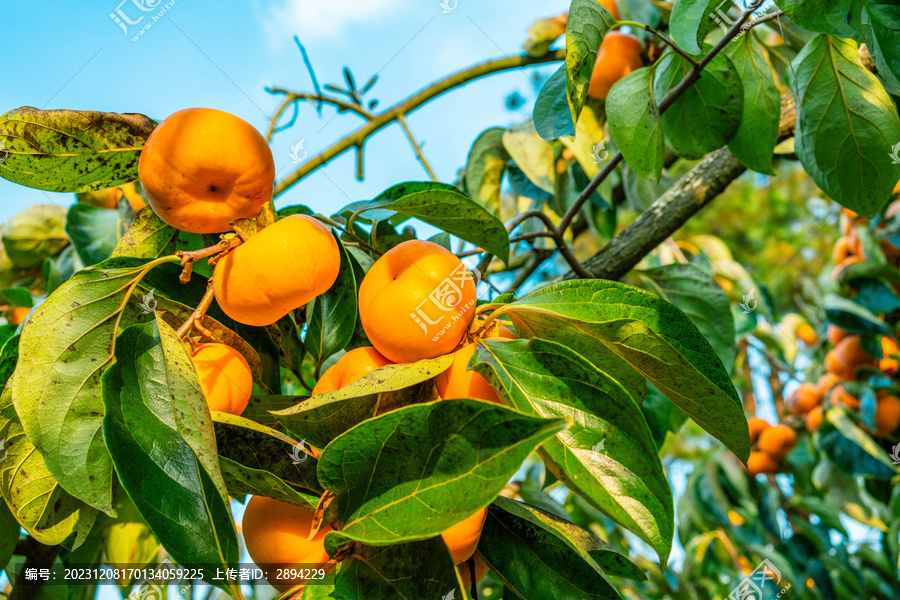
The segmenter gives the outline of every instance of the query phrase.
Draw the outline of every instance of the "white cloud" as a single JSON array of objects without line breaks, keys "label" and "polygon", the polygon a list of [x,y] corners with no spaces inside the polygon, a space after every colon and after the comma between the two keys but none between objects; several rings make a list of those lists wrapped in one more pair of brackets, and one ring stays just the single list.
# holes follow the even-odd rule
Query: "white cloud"
[{"label": "white cloud", "polygon": [[343,34],[347,27],[361,23],[371,23],[391,16],[393,12],[401,8],[406,4],[406,0],[285,0],[284,2],[271,8],[269,17],[283,29],[299,35],[302,40],[336,38]]}]

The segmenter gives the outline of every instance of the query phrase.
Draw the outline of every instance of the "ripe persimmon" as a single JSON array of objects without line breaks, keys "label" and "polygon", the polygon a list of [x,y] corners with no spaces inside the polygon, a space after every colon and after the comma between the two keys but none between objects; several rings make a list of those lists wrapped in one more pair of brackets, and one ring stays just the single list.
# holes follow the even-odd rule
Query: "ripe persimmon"
[{"label": "ripe persimmon", "polygon": [[239,415],[245,410],[252,392],[252,374],[246,359],[232,347],[219,343],[201,343],[194,346],[191,353],[192,361],[202,390],[206,399],[209,409]]},{"label": "ripe persimmon", "polygon": [[249,123],[229,113],[209,108],[192,108],[176,112],[160,123],[150,135],[141,152],[139,163],[139,178],[154,211],[165,222],[178,229],[195,233],[220,233],[231,229],[228,223],[236,219],[256,217],[263,205],[271,199],[274,185],[275,167],[271,151],[263,136]]},{"label": "ripe persimmon", "polygon": [[374,347],[360,347],[349,351],[339,358],[337,362],[324,372],[312,390],[312,396],[336,390],[351,384],[366,375],[384,366],[392,363],[378,352]]},{"label": "ripe persimmon", "polygon": [[754,476],[761,473],[775,473],[778,469],[778,462],[766,452],[758,451],[752,451],[747,462],[747,469],[750,475]]},{"label": "ripe persimmon", "polygon": [[758,446],[759,450],[768,454],[776,461],[780,461],[784,459],[794,447],[797,440],[797,436],[793,429],[783,424],[778,424],[761,432],[758,442]]},{"label": "ripe persimmon", "polygon": [[754,445],[757,441],[760,434],[771,426],[768,422],[763,419],[754,416],[748,419],[748,425],[751,442]]},{"label": "ripe persimmon", "polygon": [[808,346],[813,346],[819,341],[819,337],[814,328],[808,323],[801,323],[797,329],[797,337]]},{"label": "ripe persimmon", "polygon": [[391,249],[376,261],[364,278],[359,291],[359,309],[360,319],[368,339],[383,356],[396,363],[407,363],[448,354],[454,350],[466,332],[474,312],[476,301],[476,287],[471,273],[458,258],[440,245],[427,241],[409,240]]},{"label": "ripe persimmon", "polygon": [[[480,583],[488,573],[489,567],[477,552],[471,557],[472,567],[474,568],[475,584]],[[463,584],[463,589],[468,590],[472,587],[472,570],[469,565],[469,560],[456,565],[460,573]]]},{"label": "ripe persimmon", "polygon": [[830,373],[825,373],[817,380],[816,386],[820,396],[824,397],[827,392],[835,385],[841,381],[832,374]]},{"label": "ripe persimmon", "polygon": [[253,326],[268,326],[292,310],[304,306],[314,298],[325,292],[335,283],[340,267],[340,251],[336,241],[329,229],[313,218],[302,215],[294,215],[282,219],[264,229],[228,254],[216,264],[213,278],[216,300],[224,312],[235,321]]},{"label": "ripe persimmon", "polygon": [[598,0],[598,2],[608,10],[616,20],[620,20],[620,14],[618,9],[616,0]]},{"label": "ripe persimmon", "polygon": [[841,340],[832,350],[827,353],[825,360],[825,366],[828,371],[837,375],[843,379],[848,380],[852,379],[857,368],[864,365],[873,365],[874,361],[863,348],[860,337],[856,335],[850,335]]},{"label": "ripe persimmon", "polygon": [[832,388],[828,398],[832,406],[843,406],[854,410],[860,408],[860,400],[848,392],[843,385],[837,385]]},{"label": "ripe persimmon", "polygon": [[487,514],[487,508],[483,508],[441,533],[442,538],[452,555],[454,562],[458,564],[467,561],[475,552]]},{"label": "ripe persimmon", "polygon": [[285,591],[291,587],[304,584],[307,579],[299,578],[293,580],[275,579],[278,569],[309,568],[313,565],[323,565],[329,561],[329,557],[324,548],[324,536],[334,528],[330,525],[322,527],[312,540],[307,539],[311,531],[314,512],[297,506],[262,496],[253,496],[247,503],[243,516],[242,531],[247,551],[254,562],[258,565],[266,565],[270,583],[280,591]]},{"label": "ripe persimmon", "polygon": [[821,395],[816,384],[804,382],[789,397],[786,401],[786,406],[789,411],[794,414],[801,415],[808,413],[811,409],[819,404],[821,400]]},{"label": "ripe persimmon", "polygon": [[[472,342],[463,346],[453,354],[453,361],[449,369],[436,377],[434,382],[439,395],[442,399],[471,398],[502,404],[502,398],[497,390],[481,375],[473,370],[468,370],[467,366],[476,348],[476,343]],[[490,335],[485,339],[516,339],[515,333],[504,326],[500,326],[494,335]]]},{"label": "ripe persimmon", "polygon": [[824,412],[821,405],[815,407],[806,414],[805,419],[806,428],[811,433],[817,430],[823,421],[824,417]]},{"label": "ripe persimmon", "polygon": [[7,319],[11,325],[18,325],[22,323],[30,312],[32,308],[26,307],[15,306],[7,311]]},{"label": "ripe persimmon", "polygon": [[642,57],[643,47],[640,41],[636,36],[616,31],[611,31],[605,36],[599,49],[588,92],[589,97],[605,100],[613,84],[635,70],[643,66]]},{"label": "ripe persimmon", "polygon": [[876,407],[875,421],[876,427],[876,435],[879,437],[887,436],[897,430],[900,425],[900,398],[892,394],[888,394],[878,399]]},{"label": "ripe persimmon", "polygon": [[841,272],[850,265],[859,263],[865,260],[862,256],[856,255],[849,256],[836,266],[832,272],[832,279],[836,281],[839,277]]},{"label": "ripe persimmon", "polygon": [[832,250],[832,259],[836,266],[845,261],[847,258],[853,254],[850,248],[850,244],[848,238],[845,236],[840,238],[836,241]]},{"label": "ripe persimmon", "polygon": [[829,324],[826,331],[826,335],[829,343],[835,346],[842,340],[850,334],[838,326],[833,324]]},{"label": "ripe persimmon", "polygon": [[900,369],[900,362],[891,356],[895,354],[900,354],[900,347],[894,339],[885,336],[881,338],[881,345],[883,354],[883,358],[879,360],[879,369],[887,375],[892,376],[896,374]]}]

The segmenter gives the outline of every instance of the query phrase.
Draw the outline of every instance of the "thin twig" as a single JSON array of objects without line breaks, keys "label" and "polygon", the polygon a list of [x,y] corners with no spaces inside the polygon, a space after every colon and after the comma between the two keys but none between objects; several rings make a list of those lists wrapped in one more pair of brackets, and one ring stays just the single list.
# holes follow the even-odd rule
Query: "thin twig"
[{"label": "thin twig", "polygon": [[565,60],[565,50],[561,49],[542,56],[532,56],[525,54],[487,61],[453,74],[432,84],[423,90],[396,104],[387,110],[376,115],[356,131],[343,138],[322,152],[310,158],[276,184],[275,189],[276,198],[304,177],[350,149],[358,146],[370,136],[396,120],[399,115],[408,115],[431,100],[449,91],[469,82],[494,73],[530,66]]},{"label": "thin twig", "polygon": [[439,179],[426,159],[421,149],[421,145],[416,140],[407,123],[405,116],[401,114],[402,115],[398,115],[397,120],[402,127],[414,150],[418,159],[434,182],[438,182]]},{"label": "thin twig", "polygon": [[[236,235],[221,241],[213,246],[193,251],[178,251],[174,254],[180,258],[183,269],[180,279],[181,283],[185,284],[189,282],[192,274],[193,263],[207,257],[222,253],[223,255],[228,252],[239,246],[243,243],[243,239]],[[214,266],[219,258],[209,260],[210,266]]]},{"label": "thin twig", "polygon": [[184,338],[196,324],[200,322],[204,317],[212,302],[215,297],[215,292],[212,278],[208,282],[207,289],[202,299],[194,311],[176,332],[179,338]]},{"label": "thin twig", "polygon": [[618,27],[625,26],[642,29],[654,35],[655,36],[687,60],[693,65],[697,65],[698,61],[667,36],[651,26],[634,21],[620,21],[616,24]]},{"label": "thin twig", "polygon": [[[302,58],[310,76],[315,92],[321,96],[322,92],[310,60],[305,48],[296,34],[293,38],[301,53]],[[321,104],[317,104],[317,112],[321,117]]]}]

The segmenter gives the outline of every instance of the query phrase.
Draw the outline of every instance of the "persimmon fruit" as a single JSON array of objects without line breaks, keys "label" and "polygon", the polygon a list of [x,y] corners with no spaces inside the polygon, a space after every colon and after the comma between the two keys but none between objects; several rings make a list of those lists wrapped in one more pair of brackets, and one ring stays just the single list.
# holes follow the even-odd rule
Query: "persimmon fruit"
[{"label": "persimmon fruit", "polygon": [[266,140],[251,124],[229,113],[209,108],[192,108],[176,112],[159,124],[150,135],[141,152],[139,163],[139,178],[154,211],[163,221],[180,230],[196,233],[220,233],[230,230],[229,222],[236,219],[256,217],[263,205],[272,198],[275,173],[274,159]]},{"label": "persimmon fruit", "polygon": [[378,352],[374,347],[360,347],[349,351],[339,358],[337,362],[324,372],[312,390],[312,396],[340,389],[352,383],[382,367],[392,363]]},{"label": "persimmon fruit", "polygon": [[216,264],[213,278],[216,300],[224,312],[235,321],[254,326],[270,325],[291,311],[301,307],[328,290],[335,283],[340,267],[340,251],[336,241],[329,229],[313,218],[303,215],[294,215],[282,219],[264,229],[236,248]]},{"label": "persimmon fruit", "polygon": [[314,512],[297,506],[262,496],[254,496],[247,502],[242,521],[242,531],[247,551],[257,565],[266,565],[270,583],[280,592],[305,583],[307,579],[275,580],[278,569],[288,569],[300,565],[304,568],[309,568],[313,565],[323,565],[329,561],[329,557],[324,548],[324,536],[333,529],[331,525],[323,526],[311,540],[307,539],[312,529]]},{"label": "persimmon fruit", "polygon": [[15,306],[10,309],[7,313],[7,319],[11,325],[18,325],[22,323],[30,312],[32,308],[26,307]]},{"label": "persimmon fruit", "polygon": [[441,533],[442,538],[452,555],[455,564],[466,562],[474,554],[478,544],[487,513],[487,508],[483,508]]},{"label": "persimmon fruit", "polygon": [[832,406],[843,406],[854,410],[860,408],[860,400],[848,392],[843,385],[837,385],[832,388],[829,395],[829,400]]},{"label": "persimmon fruit", "polygon": [[814,328],[808,323],[801,323],[797,329],[797,337],[808,346],[813,346],[819,341],[819,337]]},{"label": "persimmon fruit", "polygon": [[[489,571],[489,567],[481,557],[479,553],[475,552],[471,558],[472,566],[474,568],[475,582],[476,584],[482,581]],[[459,570],[463,584],[463,589],[468,590],[472,587],[472,570],[469,565],[469,560],[456,565]]]},{"label": "persimmon fruit", "polygon": [[[481,375],[473,370],[467,370],[468,363],[474,353],[477,346],[476,342],[470,342],[453,353],[453,361],[449,369],[436,377],[434,383],[439,395],[443,399],[472,398],[502,404],[502,398],[497,390]],[[500,326],[493,335],[489,336],[485,339],[516,339],[515,334],[505,326]]]},{"label": "persimmon fruit", "polygon": [[879,399],[876,406],[875,422],[876,426],[876,436],[881,437],[889,435],[895,431],[900,427],[900,398],[894,395],[890,394]]},{"label": "persimmon fruit", "polygon": [[794,447],[797,440],[797,436],[793,429],[783,424],[777,424],[761,433],[758,442],[758,446],[759,450],[768,454],[776,461],[780,461],[784,459]]},{"label": "persimmon fruit", "polygon": [[604,38],[599,50],[588,90],[588,96],[598,99],[605,100],[613,84],[635,70],[643,66],[642,57],[643,47],[640,41],[636,36],[616,31],[611,31]]},{"label": "persimmon fruit", "polygon": [[829,343],[834,346],[835,346],[842,340],[850,334],[838,326],[833,324],[829,324],[826,331],[826,335]]},{"label": "persimmon fruit", "polygon": [[778,469],[778,462],[772,456],[765,452],[759,451],[752,451],[747,462],[747,469],[750,475],[754,476],[761,473],[775,473]]},{"label": "persimmon fruit", "polygon": [[804,382],[788,398],[785,403],[788,410],[793,414],[802,415],[807,413],[813,408],[819,404],[821,400],[821,394],[816,384]]},{"label": "persimmon fruit", "polygon": [[900,347],[894,339],[885,336],[881,338],[881,346],[884,357],[879,360],[879,369],[886,374],[890,376],[897,374],[900,369],[900,362],[891,355],[900,354]]},{"label": "persimmon fruit", "polygon": [[598,2],[608,10],[616,20],[620,20],[620,14],[618,9],[616,0],[598,0]]},{"label": "persimmon fruit", "polygon": [[385,357],[395,363],[408,363],[448,354],[454,350],[466,333],[474,312],[476,301],[476,287],[472,275],[458,258],[440,245],[428,241],[410,240],[391,249],[376,261],[364,278],[359,291],[359,311],[361,323],[370,342]]},{"label": "persimmon fruit", "polygon": [[209,409],[239,415],[245,410],[252,393],[252,374],[246,359],[232,347],[219,343],[201,343],[194,346],[190,353],[200,386],[206,399]]},{"label": "persimmon fruit", "polygon": [[751,442],[754,445],[757,441],[760,434],[771,426],[768,422],[763,419],[754,416],[748,419],[748,425]]},{"label": "persimmon fruit", "polygon": [[807,430],[811,433],[816,431],[824,420],[824,411],[822,406],[816,406],[805,415],[805,423]]}]

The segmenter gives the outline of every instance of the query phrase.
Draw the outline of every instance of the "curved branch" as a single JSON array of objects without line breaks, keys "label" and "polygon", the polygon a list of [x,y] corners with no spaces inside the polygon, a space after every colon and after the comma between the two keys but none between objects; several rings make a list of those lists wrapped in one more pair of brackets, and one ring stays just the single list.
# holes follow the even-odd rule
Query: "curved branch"
[{"label": "curved branch", "polygon": [[[731,182],[746,171],[746,167],[737,160],[726,147],[709,154],[604,247],[583,264],[593,277],[618,280],[638,264],[642,258],[648,254],[675,232],[689,219],[726,189]],[[782,96],[779,141],[793,136],[796,120],[796,108],[792,96],[787,94]],[[559,279],[571,279],[579,276],[574,272],[570,272]]]},{"label": "curved branch", "polygon": [[379,114],[373,115],[372,119],[353,133],[340,140],[319,154],[309,159],[275,185],[274,197],[283,193],[307,175],[352,148],[360,145],[371,135],[398,119],[400,115],[407,115],[431,100],[457,87],[490,74],[512,69],[564,60],[565,50],[561,49],[538,57],[525,54],[487,61],[451,75],[439,81]]}]

